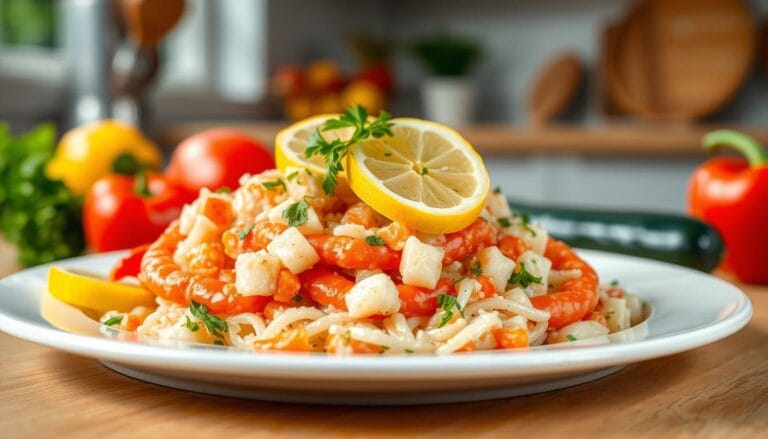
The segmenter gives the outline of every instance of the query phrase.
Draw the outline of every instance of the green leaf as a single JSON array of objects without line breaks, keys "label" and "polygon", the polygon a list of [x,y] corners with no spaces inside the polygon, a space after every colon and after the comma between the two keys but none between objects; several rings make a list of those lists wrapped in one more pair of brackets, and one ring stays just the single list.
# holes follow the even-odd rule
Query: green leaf
[{"label": "green leaf", "polygon": [[452,320],[454,313],[454,309],[456,309],[460,312],[463,312],[457,301],[456,297],[446,294],[440,293],[437,297],[438,301],[438,305],[443,311],[443,316],[441,321],[438,326],[439,328],[444,326]]},{"label": "green leaf", "polygon": [[103,324],[106,326],[111,326],[122,323],[123,318],[122,314],[117,316],[114,316],[106,320]]},{"label": "green leaf", "polygon": [[223,334],[220,333],[229,331],[227,325],[221,318],[209,313],[208,308],[204,305],[194,301],[190,301],[189,309],[193,316],[197,317],[214,337],[223,338]]},{"label": "green leaf", "polygon": [[239,240],[243,240],[248,236],[255,226],[255,224],[254,223],[250,223],[245,226],[245,228],[241,230],[238,234],[238,238]]},{"label": "green leaf", "polygon": [[287,192],[287,188],[283,180],[279,178],[278,178],[274,181],[269,181],[262,183],[265,188],[270,191],[271,191],[275,192],[278,187],[282,187],[283,192]]},{"label": "green leaf", "polygon": [[[337,118],[327,120],[308,137],[305,155],[308,159],[318,154],[323,157],[327,167],[327,171],[322,183],[325,194],[334,195],[337,182],[337,175],[344,170],[342,162],[343,157],[348,153],[349,148],[370,137],[379,138],[385,135],[392,135],[391,128],[393,124],[389,121],[392,117],[386,112],[382,111],[376,119],[369,121],[367,109],[359,105],[354,105],[347,108],[343,114]],[[354,128],[354,132],[348,140],[344,141],[339,139],[327,140],[320,133],[341,128]]]},{"label": "green leaf", "polygon": [[570,334],[567,334],[566,337],[567,340],[570,341],[576,341],[577,339],[576,337]]},{"label": "green leaf", "polygon": [[369,235],[364,238],[365,241],[368,245],[373,246],[382,246],[386,245],[386,242],[380,237],[376,235]]},{"label": "green leaf", "polygon": [[480,276],[483,273],[481,265],[479,261],[476,261],[472,267],[468,270],[476,276]]},{"label": "green leaf", "polygon": [[526,288],[532,283],[542,284],[542,279],[540,276],[536,276],[529,272],[527,270],[524,263],[521,263],[518,271],[513,273],[507,283],[515,284],[519,284],[522,288]]},{"label": "green leaf", "polygon": [[291,204],[283,211],[282,218],[287,219],[290,227],[298,227],[307,223],[308,219],[307,209],[310,207],[305,197],[295,203]]},{"label": "green leaf", "polygon": [[186,322],[182,325],[185,327],[191,331],[189,332],[197,332],[199,329],[199,324],[193,321],[187,316],[185,316],[186,320]]}]

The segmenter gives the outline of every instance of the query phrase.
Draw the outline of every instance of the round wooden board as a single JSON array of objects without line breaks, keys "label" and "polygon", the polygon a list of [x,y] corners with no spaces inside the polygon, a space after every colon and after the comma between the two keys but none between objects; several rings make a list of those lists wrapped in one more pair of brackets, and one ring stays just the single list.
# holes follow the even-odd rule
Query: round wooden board
[{"label": "round wooden board", "polygon": [[576,96],[584,77],[584,67],[578,55],[572,52],[565,52],[554,57],[540,70],[535,79],[528,100],[528,109],[529,117],[535,125],[543,125],[555,118],[562,113]]},{"label": "round wooden board", "polygon": [[692,120],[712,114],[722,108],[741,87],[751,68],[756,48],[755,25],[749,9],[742,0],[639,0],[618,27],[615,44],[610,45],[607,87],[613,99],[622,110],[646,118]]}]

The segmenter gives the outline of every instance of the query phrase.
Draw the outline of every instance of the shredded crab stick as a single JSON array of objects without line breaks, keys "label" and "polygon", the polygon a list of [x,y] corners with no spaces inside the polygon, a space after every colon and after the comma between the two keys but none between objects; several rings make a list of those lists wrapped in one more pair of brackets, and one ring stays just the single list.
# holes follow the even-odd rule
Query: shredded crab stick
[{"label": "shredded crab stick", "polygon": [[581,271],[581,277],[564,282],[556,291],[531,298],[531,302],[536,308],[549,311],[551,315],[549,322],[549,328],[559,329],[571,323],[579,321],[594,311],[598,303],[599,297],[598,289],[599,285],[598,276],[592,267],[576,255],[572,248],[560,241],[549,239],[546,249],[545,255],[552,263],[553,270],[572,270],[577,269]]}]

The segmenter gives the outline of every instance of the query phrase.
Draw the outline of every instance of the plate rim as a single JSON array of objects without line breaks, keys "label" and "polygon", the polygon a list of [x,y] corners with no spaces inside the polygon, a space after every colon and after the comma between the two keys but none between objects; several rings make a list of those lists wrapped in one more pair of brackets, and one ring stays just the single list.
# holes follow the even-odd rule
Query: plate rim
[{"label": "plate rim", "polygon": [[[668,267],[702,276],[737,295],[738,301],[736,308],[725,317],[703,326],[661,337],[636,341],[524,352],[489,351],[449,356],[419,355],[397,356],[358,356],[342,357],[319,354],[257,353],[212,347],[179,348],[141,343],[128,343],[118,340],[81,335],[24,321],[8,314],[4,308],[0,308],[0,330],[14,336],[56,349],[84,356],[130,365],[168,369],[211,372],[230,375],[252,375],[294,378],[341,378],[354,380],[381,379],[415,380],[419,379],[494,378],[509,376],[529,375],[532,367],[539,374],[552,374],[620,365],[669,355],[697,348],[729,336],[746,326],[752,316],[753,308],[748,296],[738,287],[717,277],[673,264],[642,258],[599,251],[578,249],[584,256],[594,255]],[[96,257],[117,257],[122,251],[105,254],[91,255],[59,261],[54,264],[74,263]],[[12,277],[30,275],[29,268],[0,280],[0,289]],[[46,270],[51,264],[44,264],[30,270]],[[647,322],[652,325],[654,317],[650,316]]]}]

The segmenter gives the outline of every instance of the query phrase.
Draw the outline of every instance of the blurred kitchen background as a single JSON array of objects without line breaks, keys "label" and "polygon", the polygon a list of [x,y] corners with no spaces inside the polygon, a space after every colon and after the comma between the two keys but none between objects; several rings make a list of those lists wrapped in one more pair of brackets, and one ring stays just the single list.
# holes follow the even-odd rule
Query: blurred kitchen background
[{"label": "blurred kitchen background", "polygon": [[[19,133],[43,121],[55,121],[61,130],[94,118],[112,116],[136,121],[168,151],[185,136],[212,126],[239,127],[270,144],[276,131],[290,120],[337,109],[352,101],[386,109],[395,115],[436,118],[455,124],[484,155],[493,180],[515,199],[560,204],[684,212],[687,178],[705,156],[699,147],[702,134],[715,127],[738,127],[768,142],[768,56],[763,41],[768,2],[761,0],[412,0],[313,0],[186,0],[180,22],[157,40],[158,70],[155,82],[142,82],[154,69],[152,25],[162,27],[163,11],[150,11],[148,17],[124,17],[125,9],[107,0],[0,0],[0,117]],[[138,50],[135,39],[150,40]]]}]

